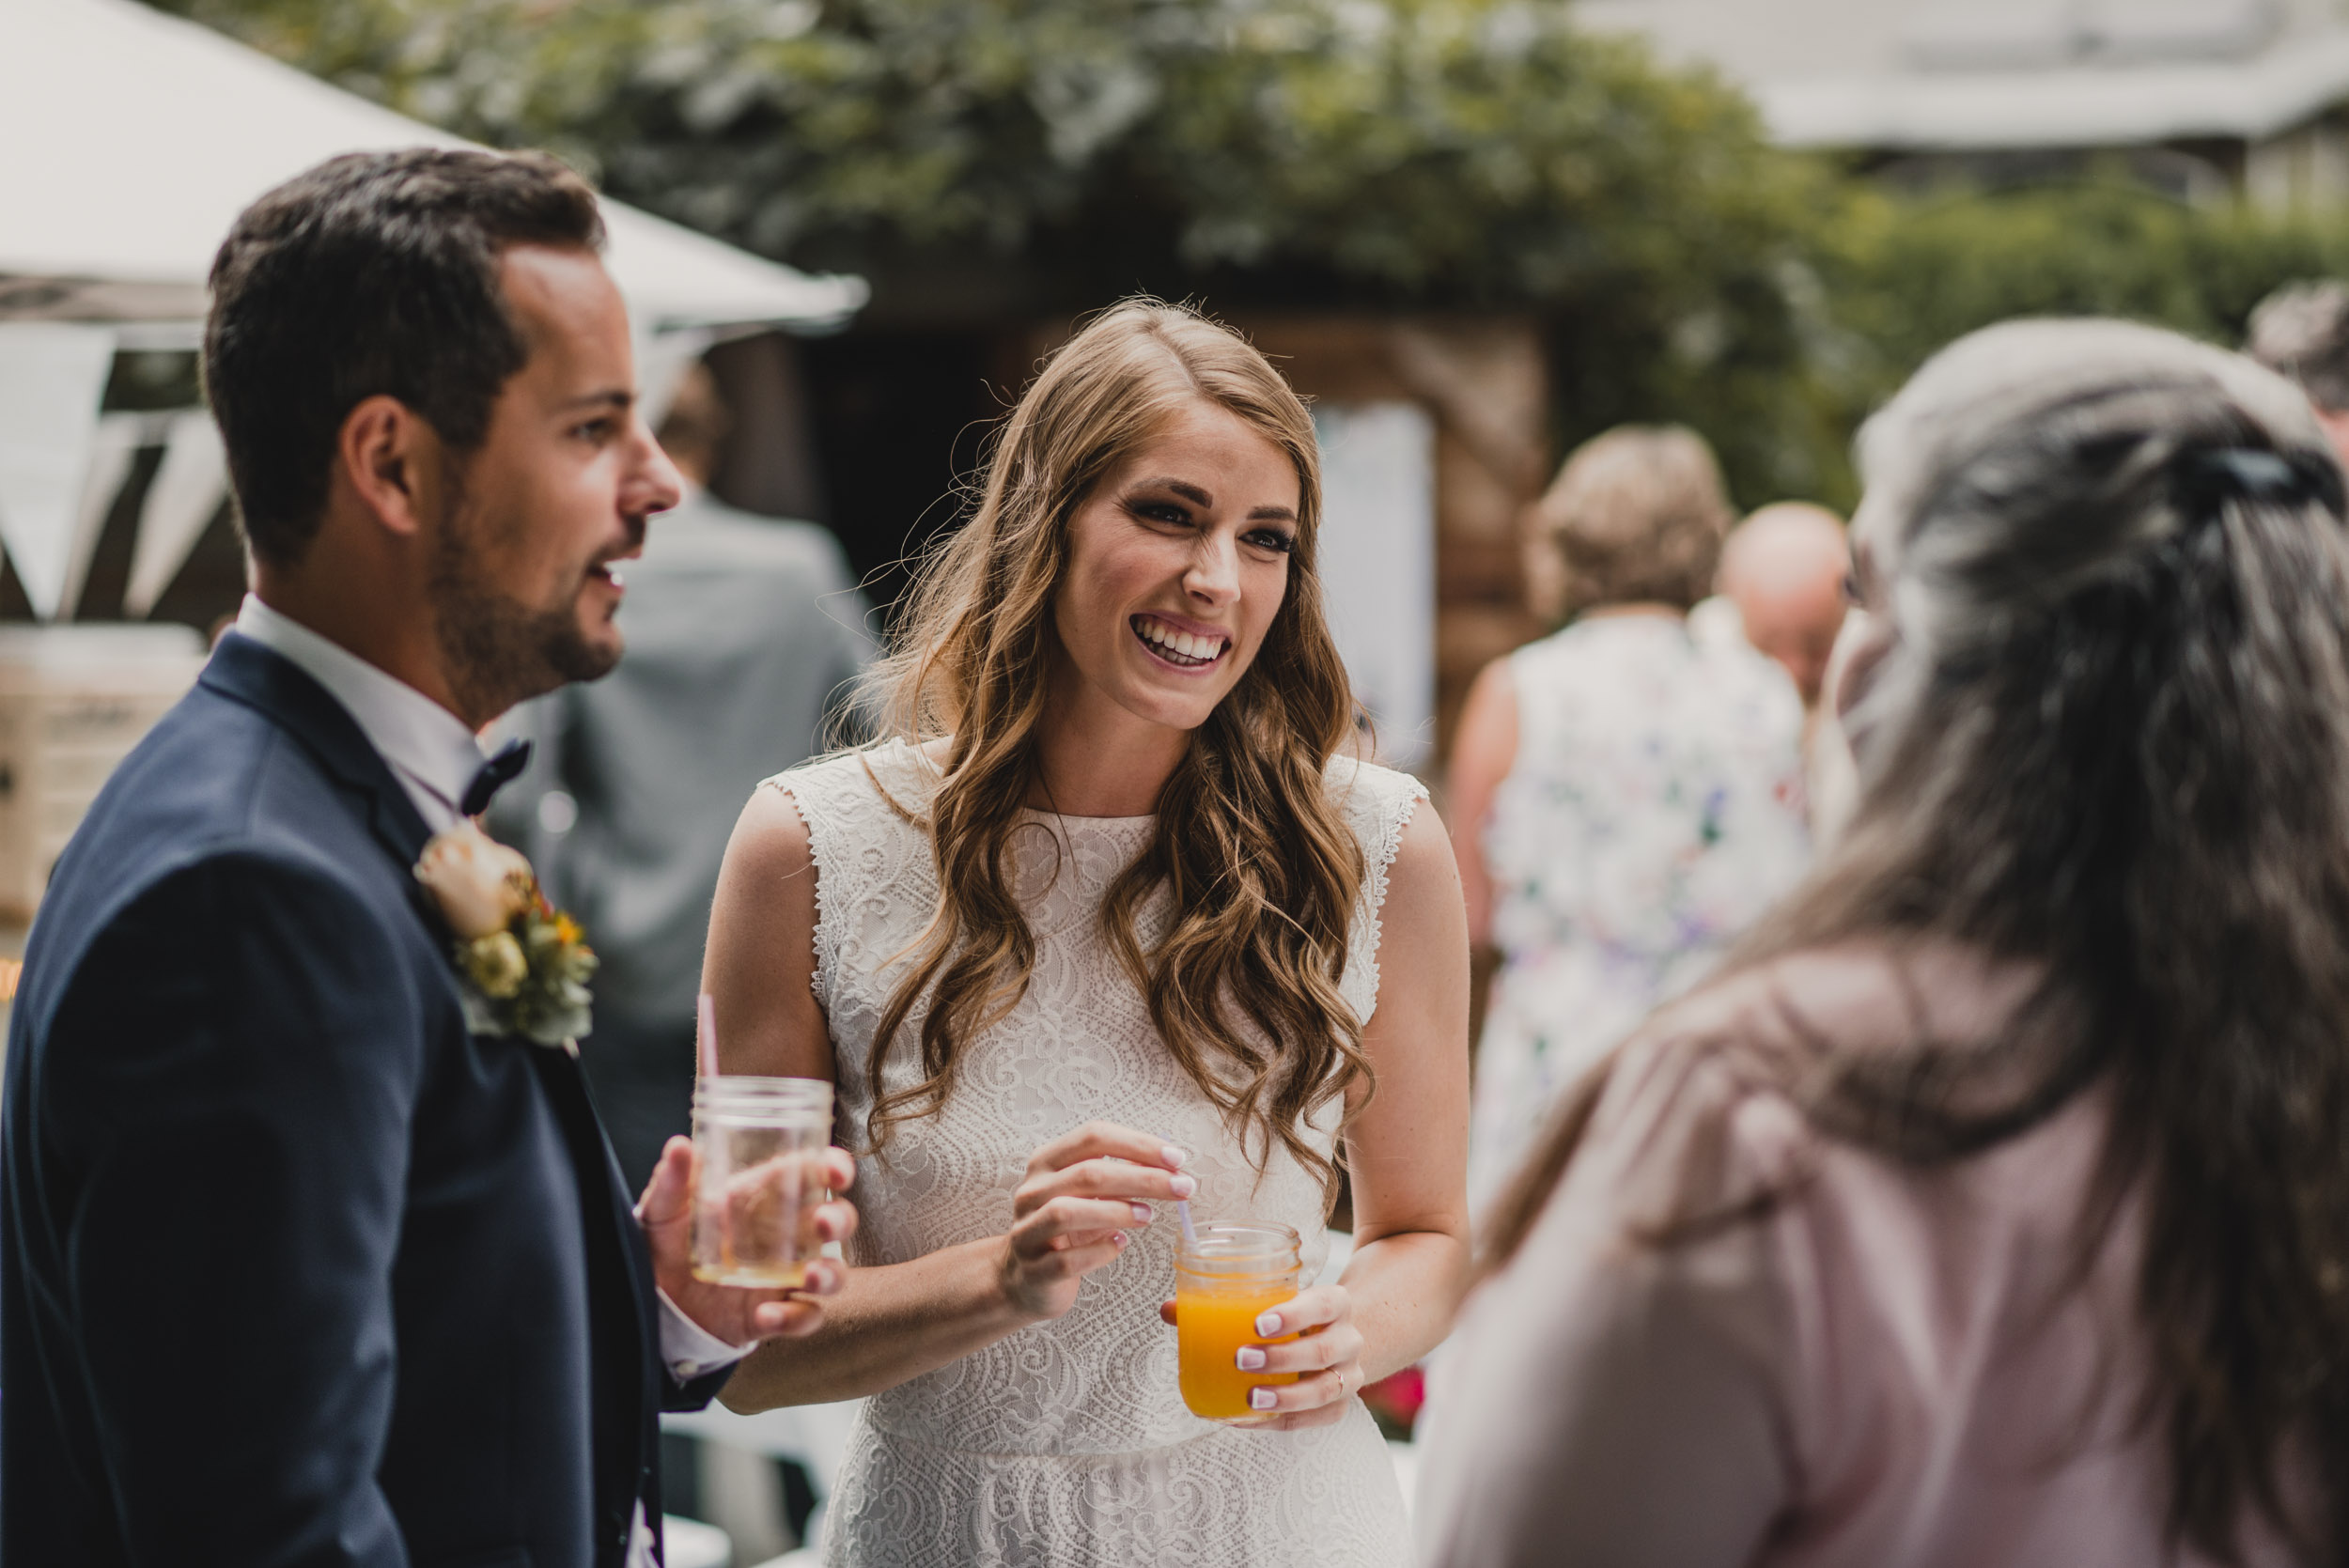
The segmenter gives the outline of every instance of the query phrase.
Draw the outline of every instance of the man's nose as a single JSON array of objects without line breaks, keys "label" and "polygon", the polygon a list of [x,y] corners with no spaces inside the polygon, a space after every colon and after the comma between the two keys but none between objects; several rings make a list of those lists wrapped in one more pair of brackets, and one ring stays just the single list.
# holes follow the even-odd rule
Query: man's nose
[{"label": "man's nose", "polygon": [[664,511],[677,505],[684,493],[684,479],[640,416],[634,420],[635,462],[623,489],[623,510],[634,514]]}]

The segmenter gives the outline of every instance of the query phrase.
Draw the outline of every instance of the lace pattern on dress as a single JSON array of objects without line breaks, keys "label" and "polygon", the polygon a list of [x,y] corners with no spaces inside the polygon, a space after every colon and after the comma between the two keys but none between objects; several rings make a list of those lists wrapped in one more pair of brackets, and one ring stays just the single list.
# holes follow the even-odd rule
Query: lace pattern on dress
[{"label": "lace pattern on dress", "polygon": [[1364,857],[1365,874],[1357,911],[1357,931],[1349,946],[1346,979],[1352,980],[1358,964],[1361,977],[1346,994],[1357,1006],[1358,1017],[1366,1025],[1376,1006],[1378,990],[1383,907],[1390,875],[1404,833],[1419,803],[1429,800],[1428,790],[1417,778],[1346,759],[1333,761],[1329,775],[1331,792],[1340,796],[1349,826],[1353,829]]}]

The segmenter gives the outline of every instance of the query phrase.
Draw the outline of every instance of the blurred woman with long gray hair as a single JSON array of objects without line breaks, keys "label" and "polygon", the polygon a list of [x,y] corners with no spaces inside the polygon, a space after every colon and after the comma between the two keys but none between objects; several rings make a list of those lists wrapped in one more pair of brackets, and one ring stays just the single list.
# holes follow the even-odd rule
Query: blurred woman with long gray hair
[{"label": "blurred woman with long gray hair", "polygon": [[2349,566],[2341,474],[2301,395],[2248,361],[2154,330],[2109,322],[2031,322],[1983,331],[1938,355],[1861,436],[1869,490],[1856,523],[1860,597],[1872,613],[1843,693],[1863,793],[1847,836],[1714,981],[1649,1021],[1579,1091],[1505,1203],[1431,1442],[1419,1525],[1442,1568],[1527,1563],[1999,1565],[2349,1562],[2341,1478],[2349,1474]]}]

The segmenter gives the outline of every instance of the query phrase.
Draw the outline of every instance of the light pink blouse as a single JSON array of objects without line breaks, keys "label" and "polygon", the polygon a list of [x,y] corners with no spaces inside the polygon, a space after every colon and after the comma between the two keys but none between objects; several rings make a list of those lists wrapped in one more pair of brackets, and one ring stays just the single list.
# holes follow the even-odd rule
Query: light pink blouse
[{"label": "light pink blouse", "polygon": [[[2132,1302],[2142,1224],[2127,1205],[2107,1230],[2084,1281],[2072,1279],[2076,1226],[2102,1142],[2107,1102],[2092,1092],[2027,1134],[1941,1170],[1908,1169],[1816,1134],[1792,1104],[1699,1040],[1782,1047],[1797,1027],[1848,1044],[1983,1038],[2005,1017],[2029,978],[1947,956],[1922,963],[1848,954],[1794,957],[1671,1009],[1626,1049],[1581,1150],[1517,1260],[1473,1298],[1432,1380],[1416,1527],[1428,1568],[1784,1566],[1788,1568],[2137,1568],[2201,1560],[2167,1549],[2159,1425],[2135,1421],[2144,1358]],[[1644,1223],[1725,1205],[1789,1181],[1787,1198],[1765,1218],[1662,1248],[1626,1234]],[[2251,1563],[2287,1560],[2263,1541]]]}]

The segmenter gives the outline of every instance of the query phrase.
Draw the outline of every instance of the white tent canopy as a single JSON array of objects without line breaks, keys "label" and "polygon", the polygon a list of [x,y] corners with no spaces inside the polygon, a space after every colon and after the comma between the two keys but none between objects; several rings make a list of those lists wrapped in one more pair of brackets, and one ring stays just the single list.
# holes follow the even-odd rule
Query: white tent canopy
[{"label": "white tent canopy", "polygon": [[[217,34],[128,0],[0,0],[0,146],[11,149],[0,163],[0,277],[77,279],[112,287],[107,318],[201,315],[203,283],[214,253],[239,210],[271,187],[337,152],[420,145],[465,146],[462,141],[324,84]],[[864,285],[855,278],[808,276],[619,204],[606,202],[610,267],[644,327],[779,322],[815,328],[840,323],[864,302]]]},{"label": "white tent canopy", "polygon": [[[141,518],[129,609],[141,614],[167,583],[224,491],[208,432],[184,420],[101,429],[98,396],[117,328],[138,342],[193,344],[211,257],[239,211],[266,190],[338,152],[420,145],[464,146],[461,140],[337,89],[210,31],[127,0],[0,0],[0,536],[39,614],[70,614],[100,529],[127,465],[123,442],[163,444],[167,455]],[[608,200],[609,265],[644,338],[642,375],[653,402],[714,329],[762,324],[818,332],[843,323],[867,297],[860,278],[808,275]]]}]

